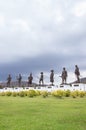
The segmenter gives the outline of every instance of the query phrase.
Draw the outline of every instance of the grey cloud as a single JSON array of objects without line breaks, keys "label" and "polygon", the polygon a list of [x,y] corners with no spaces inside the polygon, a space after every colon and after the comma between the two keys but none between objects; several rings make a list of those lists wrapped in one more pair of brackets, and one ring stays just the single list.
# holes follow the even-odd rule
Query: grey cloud
[{"label": "grey cloud", "polygon": [[46,55],[42,55],[38,57],[29,59],[30,58],[24,59],[23,59],[20,61],[13,64],[0,65],[0,71],[2,76],[1,77],[1,78],[5,77],[3,75],[7,76],[10,73],[14,76],[18,74],[19,73],[26,74],[28,75],[31,71],[35,76],[35,73],[40,73],[40,71],[49,72],[50,72],[51,69],[54,69],[56,74],[61,73],[62,69],[64,66],[70,71],[75,71],[73,70],[76,63],[77,64],[78,64],[80,68],[80,69],[84,70],[82,69],[86,69],[86,66],[84,64],[85,57],[83,57],[79,55],[75,55],[73,58],[73,56],[69,57],[71,56],[57,55],[52,55],[54,54],[50,55],[52,54],[48,55],[50,54]]}]

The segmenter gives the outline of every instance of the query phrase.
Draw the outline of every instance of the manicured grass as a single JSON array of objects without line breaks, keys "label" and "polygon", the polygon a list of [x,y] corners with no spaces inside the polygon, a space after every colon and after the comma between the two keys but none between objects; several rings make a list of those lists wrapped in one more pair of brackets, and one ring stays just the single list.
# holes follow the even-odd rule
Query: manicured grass
[{"label": "manicured grass", "polygon": [[9,97],[3,96],[5,97],[0,96],[0,130],[86,130],[86,97],[82,98],[70,98],[72,97],[60,99],[53,97],[50,96],[46,98],[40,97],[42,96],[32,98],[24,97]]}]

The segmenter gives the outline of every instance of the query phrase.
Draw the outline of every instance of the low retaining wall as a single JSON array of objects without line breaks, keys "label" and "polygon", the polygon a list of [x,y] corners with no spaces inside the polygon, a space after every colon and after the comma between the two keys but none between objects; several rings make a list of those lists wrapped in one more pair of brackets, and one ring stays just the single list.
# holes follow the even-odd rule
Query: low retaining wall
[{"label": "low retaining wall", "polygon": [[44,86],[29,87],[23,87],[25,88],[21,87],[17,87],[11,88],[6,87],[2,89],[0,89],[0,92],[5,92],[9,91],[14,92],[27,91],[31,89],[33,90],[46,91],[50,92],[56,90],[68,90],[72,91],[77,90],[82,91],[86,91],[86,84],[77,84],[67,85],[63,84],[65,85],[52,86],[48,86],[44,87],[46,86],[42,87]]}]

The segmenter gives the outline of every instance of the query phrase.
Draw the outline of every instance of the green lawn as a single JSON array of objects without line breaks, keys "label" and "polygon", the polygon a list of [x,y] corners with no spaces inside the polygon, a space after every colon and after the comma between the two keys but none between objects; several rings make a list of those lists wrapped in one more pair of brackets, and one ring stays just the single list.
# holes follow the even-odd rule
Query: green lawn
[{"label": "green lawn", "polygon": [[24,97],[12,97],[0,96],[0,130],[86,130],[86,97],[82,98],[74,98],[76,99],[71,98],[67,98],[59,99],[51,96],[46,98],[40,97],[42,96],[32,98]]}]

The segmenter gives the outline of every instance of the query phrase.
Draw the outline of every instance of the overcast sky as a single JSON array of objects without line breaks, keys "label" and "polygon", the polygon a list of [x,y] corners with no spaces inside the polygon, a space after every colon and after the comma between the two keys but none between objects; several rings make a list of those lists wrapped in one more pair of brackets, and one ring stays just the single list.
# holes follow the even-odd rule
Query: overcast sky
[{"label": "overcast sky", "polygon": [[[64,68],[65,66],[69,73],[74,73],[75,66],[76,64],[78,65],[83,76],[83,77],[86,76],[85,72],[86,70],[86,0],[1,0],[0,3],[0,80],[6,80],[6,76],[10,73],[13,75],[18,75],[16,74],[21,73],[23,75],[27,75],[31,72],[35,75],[40,74],[40,71],[42,71],[49,74],[51,69],[54,69],[55,73],[59,75],[61,73],[63,66]],[[83,74],[84,71],[84,76]]]}]

